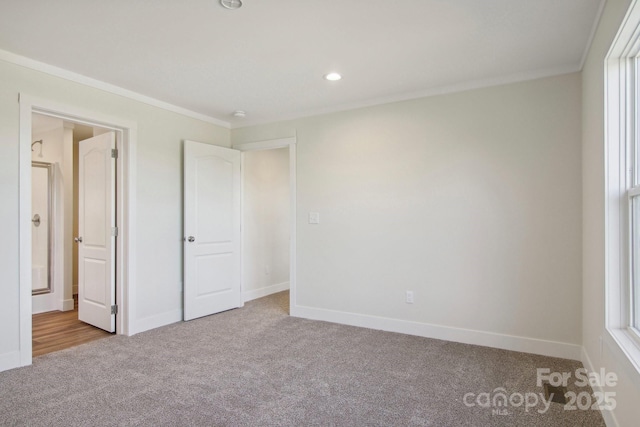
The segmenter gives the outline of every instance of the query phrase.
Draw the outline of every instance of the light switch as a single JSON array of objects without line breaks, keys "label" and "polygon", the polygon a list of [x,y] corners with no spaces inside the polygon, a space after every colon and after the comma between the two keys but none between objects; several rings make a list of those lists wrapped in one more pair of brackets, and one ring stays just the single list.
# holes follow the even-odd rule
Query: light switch
[{"label": "light switch", "polygon": [[319,224],[320,222],[320,216],[318,212],[310,212],[309,215],[309,224]]}]

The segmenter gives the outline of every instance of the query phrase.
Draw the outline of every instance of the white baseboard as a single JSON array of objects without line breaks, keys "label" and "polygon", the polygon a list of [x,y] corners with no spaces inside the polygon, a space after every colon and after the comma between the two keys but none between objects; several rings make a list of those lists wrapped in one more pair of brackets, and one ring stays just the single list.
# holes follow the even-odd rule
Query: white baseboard
[{"label": "white baseboard", "polygon": [[[608,427],[619,427],[618,423],[613,412],[609,410],[602,410],[601,413],[605,422]],[[583,346],[581,353],[581,360],[585,368],[590,372],[597,372],[594,368],[590,358],[587,353],[585,348]],[[593,391],[603,393],[603,388],[599,385],[592,385]]]},{"label": "white baseboard", "polygon": [[287,290],[291,287],[289,282],[284,282],[282,283],[273,285],[253,290],[243,292],[243,301],[246,302],[259,298],[263,297],[279,292]]},{"label": "white baseboard", "polygon": [[167,325],[179,322],[183,320],[183,314],[182,309],[177,309],[172,311],[159,314],[141,319],[135,320],[132,330],[129,334],[129,336]]},{"label": "white baseboard", "polygon": [[507,335],[496,333],[473,330],[409,321],[323,309],[301,306],[292,306],[289,312],[292,316],[324,321],[386,331],[456,342],[490,347],[575,360],[580,360],[582,347],[580,345],[543,340],[532,338]]},{"label": "white baseboard", "polygon": [[32,314],[37,314],[46,312],[55,311],[59,310],[59,306],[58,302],[54,293],[45,294],[37,295],[32,296]]},{"label": "white baseboard", "polygon": [[0,372],[16,368],[21,366],[20,361],[20,353],[21,352],[17,351],[1,354],[0,355]]},{"label": "white baseboard", "polygon": [[60,305],[59,310],[62,311],[70,311],[74,310],[75,306],[74,308],[75,303],[73,297],[72,299],[62,300],[60,301]]}]

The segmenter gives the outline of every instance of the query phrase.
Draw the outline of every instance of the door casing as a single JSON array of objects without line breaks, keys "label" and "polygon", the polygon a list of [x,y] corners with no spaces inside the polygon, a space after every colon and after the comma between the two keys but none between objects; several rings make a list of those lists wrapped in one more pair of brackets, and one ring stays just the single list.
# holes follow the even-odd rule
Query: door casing
[{"label": "door casing", "polygon": [[119,234],[116,244],[116,290],[118,309],[116,324],[117,334],[132,335],[136,333],[134,322],[135,316],[135,265],[136,231],[135,227],[136,205],[132,190],[136,188],[136,166],[137,123],[126,119],[114,117],[90,110],[20,93],[19,102],[20,107],[19,150],[19,195],[19,283],[20,290],[19,353],[16,367],[30,365],[32,361],[32,333],[31,266],[32,262],[31,247],[31,138],[32,114],[36,113],[55,117],[72,122],[110,129],[116,131],[116,146],[118,150],[116,186],[117,200],[116,220],[119,227]]}]

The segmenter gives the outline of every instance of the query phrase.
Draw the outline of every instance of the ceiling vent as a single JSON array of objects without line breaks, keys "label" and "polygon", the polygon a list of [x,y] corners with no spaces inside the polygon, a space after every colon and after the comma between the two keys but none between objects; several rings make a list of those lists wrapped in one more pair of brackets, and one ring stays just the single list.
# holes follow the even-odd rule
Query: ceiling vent
[{"label": "ceiling vent", "polygon": [[221,5],[226,8],[229,9],[233,10],[238,9],[243,6],[242,5],[242,1],[240,0],[220,0]]}]

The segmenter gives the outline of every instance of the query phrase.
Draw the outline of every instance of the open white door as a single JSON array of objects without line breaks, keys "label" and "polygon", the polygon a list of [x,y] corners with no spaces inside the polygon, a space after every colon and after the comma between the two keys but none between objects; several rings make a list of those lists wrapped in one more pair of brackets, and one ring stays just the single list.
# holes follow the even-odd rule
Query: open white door
[{"label": "open white door", "polygon": [[79,235],[76,239],[78,243],[78,286],[79,320],[110,332],[115,332],[115,314],[111,314],[115,301],[115,205],[115,159],[112,155],[112,151],[115,147],[115,132],[109,132],[80,142],[79,147],[79,199],[78,219]]},{"label": "open white door", "polygon": [[191,141],[185,141],[184,152],[184,320],[189,320],[242,306],[240,278],[241,269],[240,234],[241,207],[240,162],[241,157],[239,151]]}]

